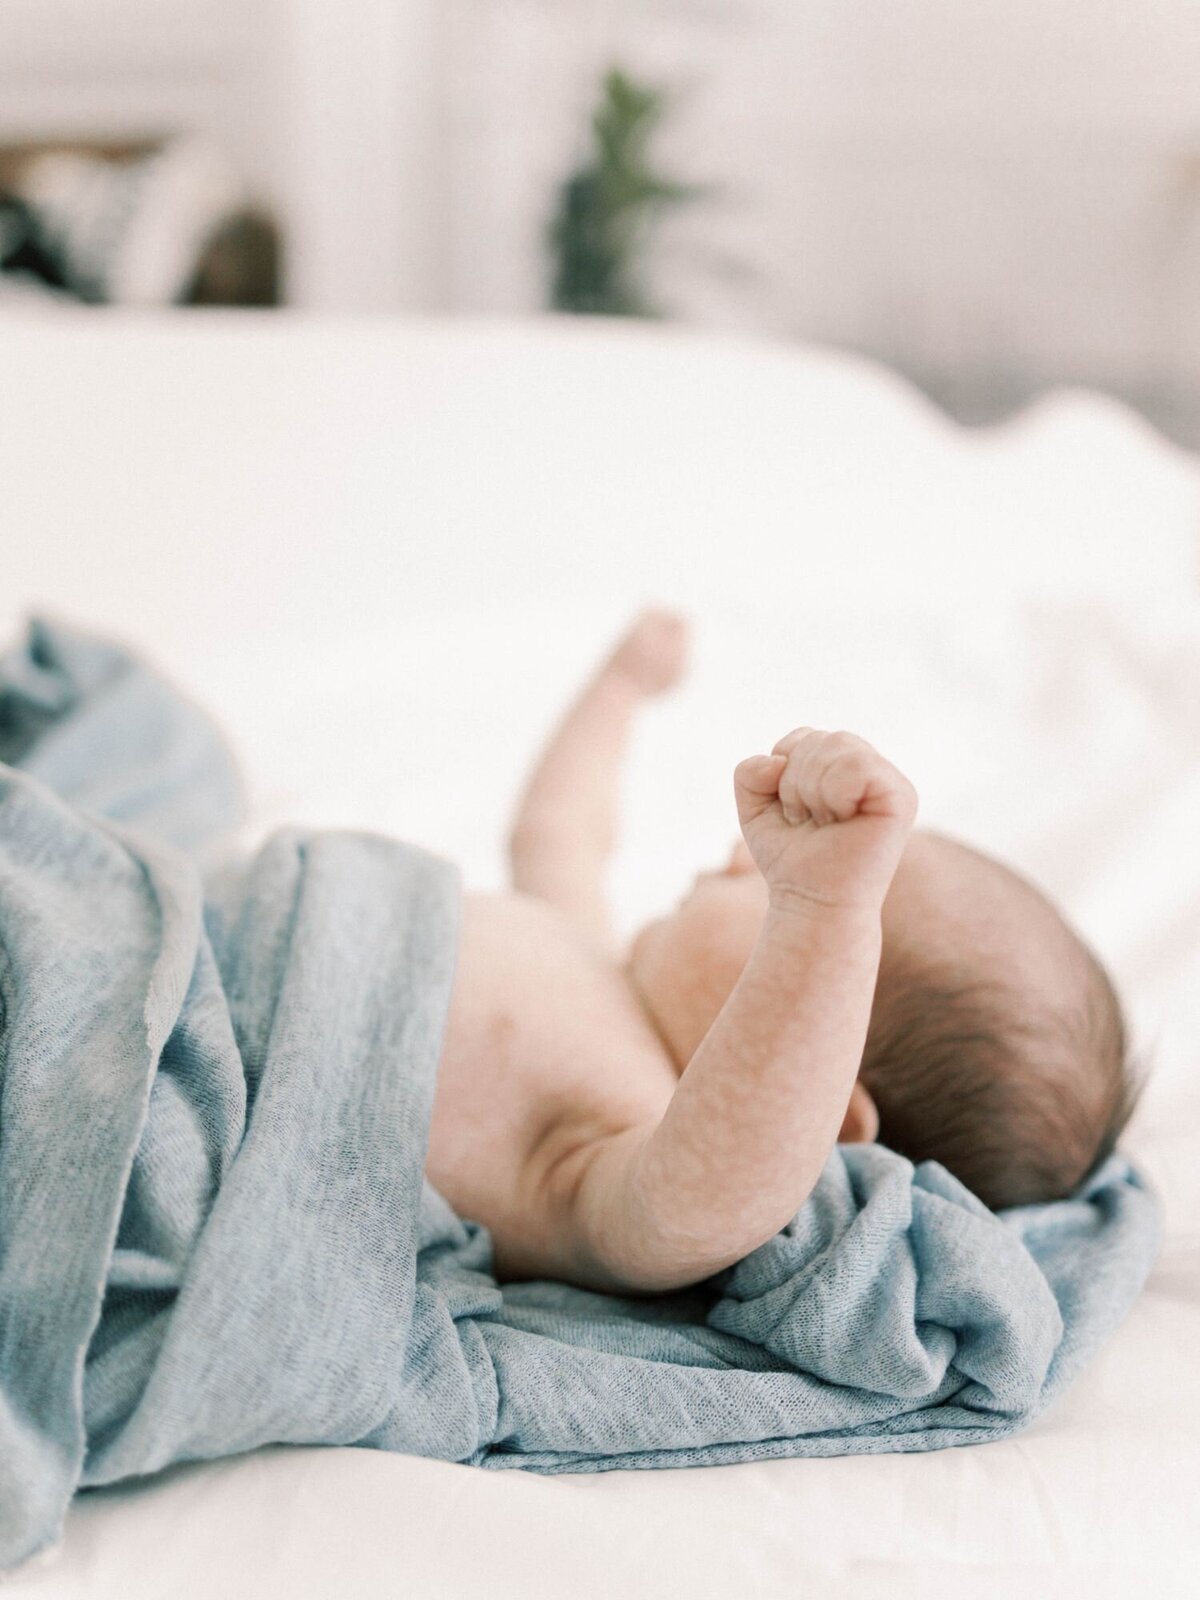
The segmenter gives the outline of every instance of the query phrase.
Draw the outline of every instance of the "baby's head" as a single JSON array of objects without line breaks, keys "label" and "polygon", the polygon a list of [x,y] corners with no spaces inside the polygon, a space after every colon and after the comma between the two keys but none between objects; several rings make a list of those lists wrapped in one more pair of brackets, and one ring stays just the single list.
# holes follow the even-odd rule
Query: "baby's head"
[{"label": "baby's head", "polygon": [[1138,1098],[1120,1003],[1104,967],[1053,906],[1029,881],[994,859],[945,836],[922,829],[913,833],[885,905],[883,954],[860,1076],[879,1113],[879,1140],[913,1160],[936,1159],[994,1209],[1064,1197],[1114,1148]]},{"label": "baby's head", "polygon": [[[918,828],[910,836],[883,908],[882,956],[864,1055],[843,1139],[874,1137],[915,1162],[935,1158],[993,1209],[1067,1196],[1114,1147],[1138,1097],[1120,1004],[1104,969],[1051,903],[1027,880],[992,858],[942,834]],[[767,905],[766,886],[742,844],[723,872],[703,875],[673,916],[652,923],[636,937],[627,969],[668,1046],[684,1065],[724,1003],[751,952]]]}]

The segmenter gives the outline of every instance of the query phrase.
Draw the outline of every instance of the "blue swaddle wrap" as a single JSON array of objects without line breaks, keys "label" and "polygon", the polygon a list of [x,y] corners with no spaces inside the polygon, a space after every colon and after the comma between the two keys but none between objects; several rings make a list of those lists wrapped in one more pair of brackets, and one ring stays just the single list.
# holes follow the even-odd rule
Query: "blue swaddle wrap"
[{"label": "blue swaddle wrap", "polygon": [[1111,1156],[1070,1200],[993,1215],[937,1163],[912,1164],[880,1146],[838,1146],[809,1202],[776,1238],[702,1286],[656,1299],[621,1299],[546,1281],[496,1286],[487,1230],[457,1215],[423,1177],[429,1113],[456,961],[460,880],[453,864],[419,847],[359,832],[282,829],[247,860],[217,857],[220,835],[239,818],[241,788],[226,748],[204,714],[121,648],[41,620],[0,665],[0,1568],[14,1565],[55,1539],[75,1489],[276,1442],[357,1444],[486,1466],[551,1472],[698,1465],[774,1457],[926,1449],[997,1439],[1027,1423],[1072,1379],[1131,1307],[1153,1263],[1160,1229],[1157,1201],[1123,1156]]}]

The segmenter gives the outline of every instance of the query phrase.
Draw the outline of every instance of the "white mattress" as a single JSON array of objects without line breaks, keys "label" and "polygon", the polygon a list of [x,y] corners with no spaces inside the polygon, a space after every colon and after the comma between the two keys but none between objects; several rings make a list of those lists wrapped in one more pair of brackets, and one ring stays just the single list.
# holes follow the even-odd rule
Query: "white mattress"
[{"label": "white mattress", "polygon": [[1168,1238],[1143,1298],[1092,1369],[1050,1412],[1014,1440],[928,1455],[778,1462],[698,1470],[537,1478],[352,1450],[274,1449],[78,1499],[59,1550],[11,1582],[11,1592],[48,1598],[530,1595],[1006,1597],[1193,1593],[1193,1491],[1200,1462],[1200,1230],[1197,1226],[1197,1038],[1200,1027],[1199,465],[1101,396],[1059,392],[1001,429],[963,433],[882,368],[829,352],[620,324],[306,321],[285,314],[25,317],[0,314],[1,633],[34,606],[129,637],[218,710],[242,754],[255,792],[248,841],[281,819],[391,830],[461,860],[469,888],[500,887],[509,810],[538,742],[580,678],[633,610],[651,599],[685,609],[696,626],[694,673],[685,688],[645,709],[625,781],[626,832],[613,870],[614,901],[623,931],[672,901],[699,867],[718,863],[735,835],[731,767],[799,722],[849,727],[876,742],[917,784],[922,822],[960,833],[1039,877],[1115,970],[1153,1076],[1126,1143],[1164,1196]]}]

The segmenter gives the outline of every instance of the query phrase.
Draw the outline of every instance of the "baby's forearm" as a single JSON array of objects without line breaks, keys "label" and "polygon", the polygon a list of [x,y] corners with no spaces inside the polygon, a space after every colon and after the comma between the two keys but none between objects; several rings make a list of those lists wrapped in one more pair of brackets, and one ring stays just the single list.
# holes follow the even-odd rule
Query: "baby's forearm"
[{"label": "baby's forearm", "polygon": [[581,691],[552,733],[521,796],[509,837],[514,855],[535,856],[543,843],[580,845],[592,853],[608,854],[615,843],[617,799],[621,762],[629,736],[633,714],[641,698],[636,686],[620,673],[602,668]]},{"label": "baby's forearm", "polygon": [[783,1228],[811,1193],[840,1130],[865,1045],[881,949],[881,917],[860,910],[773,910],[768,912],[757,946],[736,987],[689,1064],[660,1123],[641,1141],[614,1142],[610,1160],[602,1152],[586,1171],[576,1196],[578,1238],[597,1286],[662,1292],[697,1281],[744,1257]]},{"label": "baby's forearm", "polygon": [[570,918],[607,957],[616,958],[616,945],[605,890],[605,875],[616,837],[619,773],[639,692],[627,679],[603,668],[584,688],[552,734],[524,791],[508,840],[512,888],[556,906]]},{"label": "baby's forearm", "polygon": [[684,618],[651,608],[639,616],[575,698],[548,741],[520,799],[507,839],[513,888],[548,902],[566,913],[610,958],[617,955],[603,883],[607,864],[616,843],[620,774],[635,710],[645,697],[661,693],[677,681],[683,669],[686,628]]}]

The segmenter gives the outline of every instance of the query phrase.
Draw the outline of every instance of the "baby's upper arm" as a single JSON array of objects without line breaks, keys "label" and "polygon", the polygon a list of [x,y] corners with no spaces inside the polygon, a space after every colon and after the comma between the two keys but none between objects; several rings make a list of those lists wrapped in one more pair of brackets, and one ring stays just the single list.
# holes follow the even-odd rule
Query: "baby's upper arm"
[{"label": "baby's upper arm", "polygon": [[514,890],[544,901],[564,913],[604,958],[616,962],[620,954],[605,890],[605,856],[570,836],[557,838],[552,828],[514,832],[510,842],[511,879]]},{"label": "baby's upper arm", "polygon": [[636,1272],[624,1270],[635,1254],[628,1236],[631,1218],[629,1204],[634,1164],[661,1119],[655,1116],[606,1134],[577,1137],[573,1143],[565,1141],[549,1156],[543,1176],[543,1213],[548,1219],[561,1260],[561,1276],[567,1281],[604,1292],[627,1295],[659,1293],[680,1283],[639,1283]]},{"label": "baby's upper arm", "polygon": [[751,1253],[782,1227],[808,1198],[834,1145],[852,1092],[868,1026],[881,943],[880,916],[852,909],[829,913],[772,912],[737,986],[676,1084],[665,1109],[570,1159],[555,1196],[581,1270],[598,1287],[623,1292],[663,1292],[699,1282]]}]

